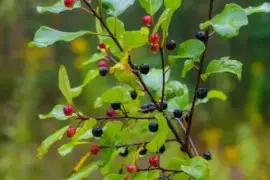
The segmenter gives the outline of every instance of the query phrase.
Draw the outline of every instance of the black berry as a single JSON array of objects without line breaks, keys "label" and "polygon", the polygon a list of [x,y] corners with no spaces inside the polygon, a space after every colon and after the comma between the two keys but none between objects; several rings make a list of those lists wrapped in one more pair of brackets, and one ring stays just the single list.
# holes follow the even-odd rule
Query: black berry
[{"label": "black berry", "polygon": [[207,160],[211,160],[212,159],[211,154],[210,152],[205,152],[203,155],[203,157]]},{"label": "black berry", "polygon": [[173,111],[173,116],[176,118],[181,118],[183,113],[181,110],[177,109]]},{"label": "black berry", "polygon": [[162,154],[164,153],[166,149],[165,145],[162,145],[159,150],[159,153]]},{"label": "black berry", "polygon": [[165,175],[162,175],[158,178],[161,180],[169,180],[169,177]]},{"label": "black berry", "polygon": [[126,157],[128,154],[128,149],[129,148],[125,147],[124,151],[120,152],[119,155],[123,157]]},{"label": "black berry", "polygon": [[95,127],[92,129],[92,133],[94,137],[101,137],[103,133],[103,129],[99,127]]},{"label": "black berry", "polygon": [[200,31],[196,34],[196,38],[201,41],[204,42],[205,42],[208,37],[206,32],[204,31]]},{"label": "black berry", "polygon": [[147,104],[147,110],[150,112],[154,112],[156,109],[156,107],[154,103],[151,103]]},{"label": "black berry", "polygon": [[144,63],[146,64],[141,64],[140,66],[140,70],[141,74],[146,74],[144,75],[148,74],[148,73],[150,69],[150,68],[149,64]]},{"label": "black berry", "polygon": [[132,64],[131,67],[133,70],[138,70],[139,68],[137,64]]},{"label": "black berry", "polygon": [[135,100],[137,97],[137,92],[135,90],[131,90],[133,91],[130,91],[130,95],[133,100]]},{"label": "black berry", "polygon": [[144,155],[147,153],[147,149],[145,148],[143,149],[138,153],[143,156]]},{"label": "black berry", "polygon": [[167,40],[166,43],[166,48],[169,50],[174,50],[176,46],[176,44],[175,40]]},{"label": "black berry", "polygon": [[148,127],[150,132],[157,132],[158,130],[158,122],[156,121],[152,121],[149,125]]},{"label": "black berry", "polygon": [[190,112],[187,112],[184,117],[185,121],[188,122],[190,121],[191,117],[191,116]]},{"label": "black berry", "polygon": [[162,108],[163,106],[163,110],[166,110],[168,108],[168,104],[167,101],[163,101]]},{"label": "black berry", "polygon": [[100,67],[99,70],[99,74],[102,76],[106,76],[107,75],[109,71],[107,67]]},{"label": "black berry", "polygon": [[197,98],[200,99],[204,99],[206,96],[207,98],[208,90],[205,88],[199,88],[197,91]]},{"label": "black berry", "polygon": [[112,109],[116,110],[120,110],[121,108],[121,103],[112,103],[111,106]]}]

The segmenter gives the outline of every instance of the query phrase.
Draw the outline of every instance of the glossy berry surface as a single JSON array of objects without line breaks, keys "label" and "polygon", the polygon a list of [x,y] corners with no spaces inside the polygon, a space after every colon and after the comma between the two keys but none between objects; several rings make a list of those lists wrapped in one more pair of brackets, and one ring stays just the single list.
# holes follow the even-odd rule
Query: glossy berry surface
[{"label": "glossy berry surface", "polygon": [[73,114],[74,110],[74,109],[73,105],[66,105],[65,107],[64,105],[63,111],[66,116],[69,116]]},{"label": "glossy berry surface", "polygon": [[148,105],[147,103],[147,108],[148,112],[154,112],[156,109],[156,107],[154,103],[149,103]]},{"label": "glossy berry surface", "polygon": [[134,90],[133,90],[129,92],[132,99],[135,100],[137,97],[137,92]]},{"label": "glossy berry surface", "polygon": [[181,118],[183,113],[181,110],[177,109],[173,111],[173,116],[176,118]]},{"label": "glossy berry surface", "polygon": [[115,117],[116,113],[114,109],[111,108],[107,110],[107,116],[111,118]]},{"label": "glossy berry surface", "polygon": [[98,47],[101,49],[105,49],[106,47],[106,46],[103,42],[99,42]]},{"label": "glossy berry surface", "polygon": [[98,154],[101,149],[100,146],[96,145],[92,145],[94,146],[91,146],[90,150],[91,154],[96,155]]},{"label": "glossy berry surface", "polygon": [[196,34],[196,38],[199,40],[204,42],[207,38],[207,33],[204,31],[200,31]]},{"label": "glossy berry surface", "polygon": [[131,68],[134,70],[138,70],[139,68],[137,64],[131,64]]},{"label": "glossy berry surface", "polygon": [[111,106],[113,110],[120,110],[121,108],[121,103],[112,103]]},{"label": "glossy berry surface", "polygon": [[94,137],[101,137],[103,133],[103,129],[99,127],[95,127],[92,129],[92,133]]},{"label": "glossy berry surface", "polygon": [[159,153],[162,154],[165,152],[166,148],[166,146],[164,145],[162,145],[159,150]]},{"label": "glossy berry surface", "polygon": [[157,121],[152,121],[149,125],[148,127],[150,132],[157,132],[158,130],[158,126],[159,128],[158,123]]},{"label": "glossy berry surface", "polygon": [[125,151],[121,151],[119,154],[120,156],[125,157],[127,156],[129,152],[127,146],[124,150]]},{"label": "glossy berry surface", "polygon": [[143,17],[142,20],[143,24],[148,25],[152,24],[153,20],[153,18],[151,16],[147,15]]},{"label": "glossy berry surface", "polygon": [[145,74],[145,75],[149,73],[150,68],[149,64],[143,63],[145,64],[141,64],[140,66],[140,70],[141,74]]},{"label": "glossy berry surface", "polygon": [[75,3],[75,0],[64,0],[64,3],[65,7],[69,8],[73,8]]},{"label": "glossy berry surface", "polygon": [[166,42],[166,46],[167,50],[174,50],[176,48],[176,44],[175,40],[167,40]]},{"label": "glossy berry surface", "polygon": [[197,98],[200,99],[204,99],[206,96],[207,98],[208,90],[205,88],[199,88],[197,91]]},{"label": "glossy berry surface", "polygon": [[107,67],[108,65],[106,61],[105,60],[101,60],[99,63],[99,67]]},{"label": "glossy berry surface", "polygon": [[158,44],[154,44],[150,43],[150,48],[153,53],[158,53],[160,49],[160,45]]},{"label": "glossy berry surface", "polygon": [[99,74],[102,76],[106,76],[108,74],[109,70],[107,67],[100,67],[99,70]]},{"label": "glossy berry surface", "polygon": [[203,155],[203,157],[207,160],[211,160],[212,158],[211,153],[209,152],[205,152]]},{"label": "glossy berry surface", "polygon": [[167,101],[163,101],[162,108],[163,106],[163,110],[166,110],[168,108],[168,104]]},{"label": "glossy berry surface", "polygon": [[144,155],[149,151],[145,148],[143,149],[139,152],[140,155]]},{"label": "glossy berry surface", "polygon": [[137,168],[135,164],[129,164],[127,167],[127,172],[132,173],[137,172]]},{"label": "glossy berry surface", "polygon": [[153,44],[158,44],[160,40],[160,35],[157,33],[153,33],[155,34],[150,35],[149,42]]},{"label": "glossy berry surface", "polygon": [[76,128],[71,128],[71,127],[67,129],[67,136],[69,137],[73,137],[74,136],[76,132]]},{"label": "glossy berry surface", "polygon": [[149,164],[155,167],[158,167],[159,165],[159,158],[157,156],[153,156],[149,158]]},{"label": "glossy berry surface", "polygon": [[187,112],[184,117],[185,121],[188,122],[190,121],[191,117],[191,116],[190,112]]}]

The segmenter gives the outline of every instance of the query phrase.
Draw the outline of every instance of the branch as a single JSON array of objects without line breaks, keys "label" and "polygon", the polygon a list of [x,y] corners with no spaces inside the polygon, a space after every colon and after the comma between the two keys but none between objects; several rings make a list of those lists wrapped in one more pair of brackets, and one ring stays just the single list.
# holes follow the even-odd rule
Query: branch
[{"label": "branch", "polygon": [[[200,64],[199,63],[199,68],[197,76],[196,84],[194,92],[192,104],[190,112],[190,120],[188,122],[187,128],[185,136],[185,145],[184,147],[187,152],[188,148],[189,140],[188,142],[190,132],[191,130],[192,122],[192,118],[194,113],[195,105],[197,97],[197,91],[200,86],[200,76],[201,76],[204,63],[204,62],[206,55],[208,45],[209,35],[209,26],[206,31],[207,35],[207,37],[205,41],[205,46],[206,48],[201,57]],[[210,0],[209,5],[208,16],[208,20],[211,20],[212,17],[213,5],[214,0]]]},{"label": "branch", "polygon": [[165,93],[165,74],[166,76],[165,65],[164,52],[163,48],[160,48],[161,61],[162,69],[162,93],[160,107],[161,111],[163,111],[163,104]]},{"label": "branch", "polygon": [[129,119],[142,120],[157,119],[154,117],[142,117],[134,116],[130,116],[126,115],[128,116],[111,117],[91,117],[78,113],[76,113],[77,117],[81,120],[83,121],[88,120],[91,118],[93,118],[99,121],[104,120],[112,120],[116,121],[118,120]]},{"label": "branch", "polygon": [[158,167],[154,168],[150,168],[142,169],[138,169],[138,172],[145,171],[160,170],[164,172],[170,172],[177,173],[181,173],[184,171],[180,170],[176,170],[166,169],[161,167]]}]

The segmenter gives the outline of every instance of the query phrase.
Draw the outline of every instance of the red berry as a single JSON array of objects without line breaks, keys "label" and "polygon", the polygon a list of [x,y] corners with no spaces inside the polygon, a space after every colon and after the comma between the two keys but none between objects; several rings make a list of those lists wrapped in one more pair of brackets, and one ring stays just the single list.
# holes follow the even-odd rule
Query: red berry
[{"label": "red berry", "polygon": [[90,149],[90,151],[93,155],[97,155],[101,148],[99,148],[101,147],[97,145],[93,145]]},{"label": "red berry", "polygon": [[153,53],[155,53],[159,52],[160,49],[160,45],[158,44],[150,44],[150,48]]},{"label": "red berry", "polygon": [[111,108],[107,110],[107,116],[112,118],[115,117],[116,113],[114,109]]},{"label": "red berry", "polygon": [[101,49],[105,49],[106,47],[106,46],[103,42],[99,42],[98,47]]},{"label": "red berry", "polygon": [[126,177],[125,180],[132,180],[132,178],[130,177]]},{"label": "red berry", "polygon": [[149,25],[153,22],[153,18],[151,16],[147,15],[142,18],[143,24],[148,25]]},{"label": "red berry", "polygon": [[106,61],[105,60],[101,60],[99,63],[99,67],[107,67],[108,65]]},{"label": "red berry", "polygon": [[127,172],[132,173],[137,171],[137,168],[135,164],[129,164],[127,167]]},{"label": "red berry", "polygon": [[158,33],[155,33],[151,35],[149,40],[151,44],[152,43],[155,44],[159,43],[160,39],[160,37]]},{"label": "red berry", "polygon": [[68,128],[67,131],[67,136],[69,137],[73,137],[74,136],[76,132],[76,128]]},{"label": "red berry", "polygon": [[158,167],[159,165],[159,158],[157,156],[153,156],[149,158],[149,161],[150,165],[155,166],[153,167]]},{"label": "red berry", "polygon": [[75,4],[75,0],[64,0],[64,3],[65,7],[69,8],[73,8],[74,4]]},{"label": "red berry", "polygon": [[74,110],[74,109],[73,105],[66,105],[65,107],[64,105],[63,111],[66,116],[69,116],[73,114]]}]

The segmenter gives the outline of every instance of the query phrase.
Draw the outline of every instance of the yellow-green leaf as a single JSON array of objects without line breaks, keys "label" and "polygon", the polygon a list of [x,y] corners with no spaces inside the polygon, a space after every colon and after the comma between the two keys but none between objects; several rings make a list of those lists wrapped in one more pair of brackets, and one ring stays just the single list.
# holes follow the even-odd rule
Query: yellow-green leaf
[{"label": "yellow-green leaf", "polygon": [[72,104],[72,93],[71,89],[68,75],[66,69],[63,65],[61,65],[59,71],[59,80],[58,85],[60,90],[66,99],[69,104]]},{"label": "yellow-green leaf", "polygon": [[80,1],[76,1],[73,8],[66,8],[64,4],[64,0],[59,0],[59,1],[54,4],[55,5],[43,7],[39,6],[37,8],[37,12],[42,13],[49,12],[58,14],[58,13],[69,10],[75,9],[80,7],[81,5]]}]

